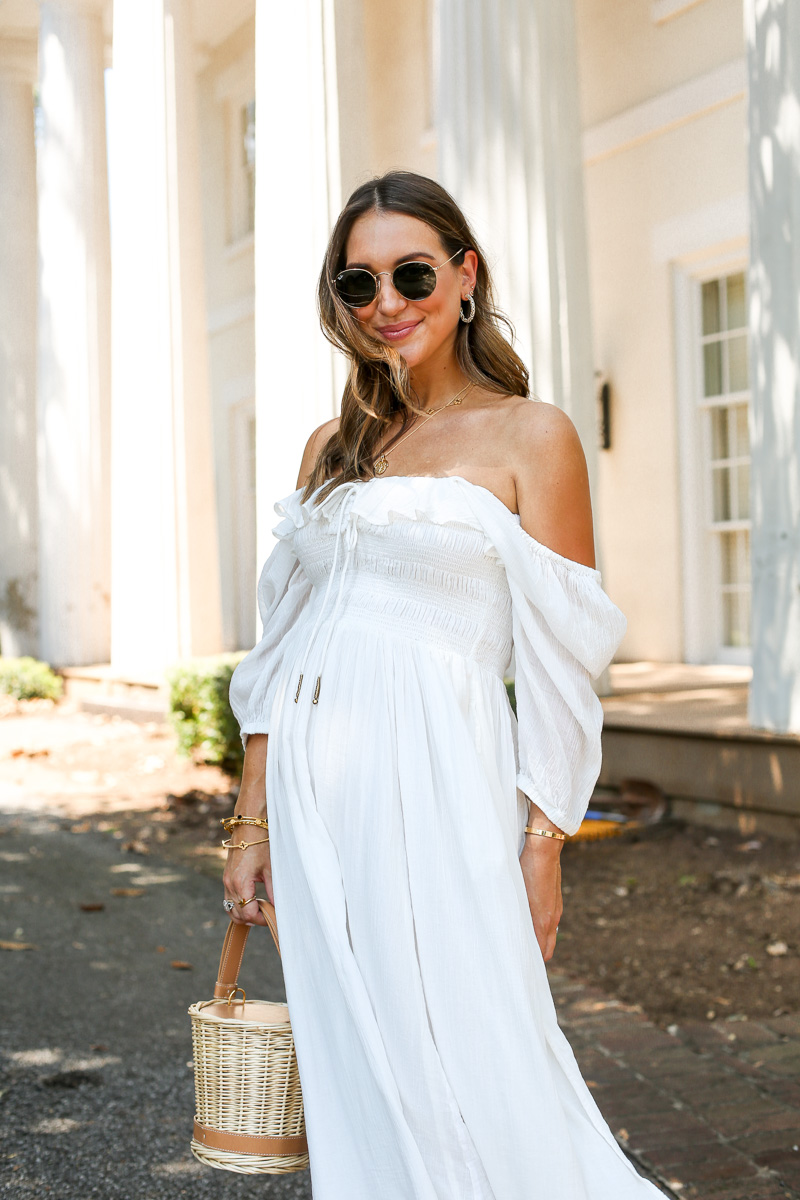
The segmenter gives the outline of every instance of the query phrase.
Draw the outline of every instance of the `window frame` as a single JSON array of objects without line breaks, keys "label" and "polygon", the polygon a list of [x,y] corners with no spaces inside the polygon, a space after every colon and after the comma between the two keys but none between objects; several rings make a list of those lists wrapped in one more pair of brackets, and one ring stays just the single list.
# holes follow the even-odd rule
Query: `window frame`
[{"label": "window frame", "polygon": [[725,646],[722,604],[722,533],[750,527],[750,520],[720,522],[714,521],[712,470],[711,420],[705,417],[712,407],[729,407],[745,400],[751,403],[750,390],[705,398],[702,327],[702,284],[741,272],[748,273],[747,249],[743,247],[692,266],[673,263],[673,289],[682,542],[684,660],[690,664],[751,665],[752,647]]},{"label": "window frame", "polygon": [[247,230],[243,219],[247,206],[247,172],[241,160],[242,143],[241,112],[248,104],[257,100],[254,55],[252,49],[221,73],[215,82],[215,99],[222,107],[225,211],[225,252],[228,257],[233,257],[254,246],[254,230]]}]

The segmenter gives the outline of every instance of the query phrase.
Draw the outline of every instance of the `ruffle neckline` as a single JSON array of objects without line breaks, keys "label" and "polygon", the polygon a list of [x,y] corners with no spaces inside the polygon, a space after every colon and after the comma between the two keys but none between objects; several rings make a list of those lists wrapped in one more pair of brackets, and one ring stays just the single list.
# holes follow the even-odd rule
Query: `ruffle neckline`
[{"label": "ruffle neckline", "polygon": [[426,520],[432,523],[466,525],[484,534],[488,549],[501,556],[500,548],[494,545],[490,534],[481,518],[481,510],[485,511],[492,526],[500,518],[506,525],[512,538],[520,541],[526,551],[575,575],[581,575],[599,582],[601,577],[599,570],[563,556],[535,539],[522,528],[520,515],[512,512],[492,491],[459,475],[439,476],[405,476],[376,476],[367,480],[356,480],[337,486],[319,506],[315,500],[324,484],[320,485],[305,502],[301,498],[304,488],[299,488],[273,504],[275,512],[283,518],[271,531],[279,539],[292,538],[297,530],[312,521],[333,518],[345,497],[352,490],[357,491],[349,511],[373,524],[388,524],[398,519]]}]

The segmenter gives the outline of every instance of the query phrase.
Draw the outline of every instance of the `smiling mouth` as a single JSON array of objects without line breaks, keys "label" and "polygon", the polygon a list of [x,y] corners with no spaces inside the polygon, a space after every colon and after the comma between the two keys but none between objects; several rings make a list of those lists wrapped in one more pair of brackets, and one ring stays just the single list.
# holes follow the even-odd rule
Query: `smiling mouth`
[{"label": "smiling mouth", "polygon": [[404,337],[414,330],[421,322],[417,321],[394,326],[388,326],[379,328],[378,332],[383,336],[391,340],[398,340]]}]

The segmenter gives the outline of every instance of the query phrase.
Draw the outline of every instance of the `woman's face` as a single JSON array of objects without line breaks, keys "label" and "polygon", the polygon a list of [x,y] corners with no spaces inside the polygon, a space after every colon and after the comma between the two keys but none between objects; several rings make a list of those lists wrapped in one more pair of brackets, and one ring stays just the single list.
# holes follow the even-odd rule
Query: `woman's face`
[{"label": "woman's face", "polygon": [[[478,258],[473,250],[468,250],[461,265],[446,262],[449,256],[435,231],[423,221],[405,214],[371,211],[358,218],[353,224],[346,245],[346,268],[363,267],[380,277],[377,298],[366,307],[351,310],[354,316],[376,339],[395,346],[412,369],[441,358],[445,359],[453,353],[462,302],[474,289]],[[415,260],[430,262],[433,267],[445,263],[436,273],[437,283],[432,295],[421,301],[406,300],[392,285],[391,271],[401,263]]]}]

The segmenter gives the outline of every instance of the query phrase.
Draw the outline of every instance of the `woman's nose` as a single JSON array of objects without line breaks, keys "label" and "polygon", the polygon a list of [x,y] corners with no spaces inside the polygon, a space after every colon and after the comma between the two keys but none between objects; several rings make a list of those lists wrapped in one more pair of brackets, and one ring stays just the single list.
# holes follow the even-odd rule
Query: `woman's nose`
[{"label": "woman's nose", "polygon": [[388,315],[395,315],[406,305],[407,301],[397,291],[392,283],[390,273],[379,275],[378,308],[381,313]]}]

